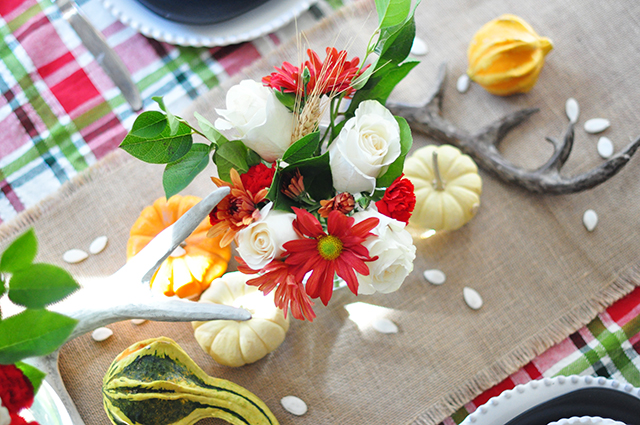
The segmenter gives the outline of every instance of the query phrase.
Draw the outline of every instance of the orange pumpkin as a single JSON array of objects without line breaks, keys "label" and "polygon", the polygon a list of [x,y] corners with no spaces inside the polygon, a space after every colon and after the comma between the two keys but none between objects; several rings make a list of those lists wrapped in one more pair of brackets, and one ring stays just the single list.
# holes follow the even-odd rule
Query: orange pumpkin
[{"label": "orange pumpkin", "polygon": [[[231,256],[231,247],[220,248],[220,237],[208,238],[206,235],[211,226],[206,218],[183,243],[164,261],[151,279],[151,289],[167,296],[177,296],[181,298],[196,298],[207,288],[214,279],[224,274]],[[127,259],[131,258],[144,248],[156,235],[172,224],[187,211],[202,199],[198,197],[174,195],[168,201],[164,198],[159,198],[150,206],[145,207],[131,228],[130,235],[127,245]]]}]

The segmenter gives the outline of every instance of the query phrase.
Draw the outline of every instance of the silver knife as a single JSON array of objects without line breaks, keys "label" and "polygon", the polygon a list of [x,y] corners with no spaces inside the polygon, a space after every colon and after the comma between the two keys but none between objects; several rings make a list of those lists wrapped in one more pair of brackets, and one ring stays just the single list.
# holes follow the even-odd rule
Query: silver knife
[{"label": "silver knife", "polygon": [[111,49],[102,33],[95,28],[88,20],[72,0],[55,0],[56,3],[63,17],[71,26],[75,30],[83,44],[94,56],[99,64],[105,72],[120,90],[126,100],[135,112],[142,108],[142,100],[138,89],[131,77],[128,70],[118,55]]}]

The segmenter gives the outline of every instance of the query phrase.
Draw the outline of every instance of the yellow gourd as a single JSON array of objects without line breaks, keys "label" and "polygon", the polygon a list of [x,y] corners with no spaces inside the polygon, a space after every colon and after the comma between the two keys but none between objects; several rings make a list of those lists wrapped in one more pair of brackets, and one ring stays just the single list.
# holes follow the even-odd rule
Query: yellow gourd
[{"label": "yellow gourd", "polygon": [[246,281],[257,276],[247,275],[237,271],[228,273],[215,280],[207,290],[201,295],[200,302],[209,302],[247,309],[253,316],[247,321],[218,320],[206,322],[192,322],[197,342],[215,361],[223,365],[236,367],[257,361],[276,349],[284,340],[289,327],[289,319],[285,318],[282,310],[275,306],[273,292],[265,296],[257,287],[247,285]]},{"label": "yellow gourd", "polygon": [[468,49],[468,57],[469,65],[467,73],[471,79],[486,89],[490,93],[503,96],[530,91],[537,81],[540,72],[544,64],[545,55],[554,48],[550,39],[539,36],[528,23],[514,15],[506,14],[487,23],[474,35]]},{"label": "yellow gourd", "polygon": [[[177,296],[181,298],[196,298],[210,285],[211,281],[225,273],[231,254],[230,247],[221,248],[219,242],[221,238],[207,238],[207,233],[211,226],[207,217],[174,253],[164,261],[151,279],[151,289],[167,296]],[[127,259],[131,258],[140,251],[158,234],[173,223],[187,211],[202,199],[198,197],[175,195],[168,200],[159,197],[151,206],[145,207],[131,228],[130,235],[127,245]]]},{"label": "yellow gourd", "polygon": [[429,145],[419,149],[406,159],[404,166],[404,175],[415,185],[416,205],[409,222],[412,226],[424,229],[445,230],[456,230],[473,218],[479,208],[482,189],[482,181],[475,163],[468,155],[462,154],[460,150],[450,145],[437,146]]}]

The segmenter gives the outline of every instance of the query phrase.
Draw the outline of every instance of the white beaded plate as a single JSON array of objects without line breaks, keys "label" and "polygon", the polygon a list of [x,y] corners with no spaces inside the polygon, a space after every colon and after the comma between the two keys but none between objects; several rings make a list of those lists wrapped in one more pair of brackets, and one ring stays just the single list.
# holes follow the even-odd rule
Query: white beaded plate
[{"label": "white beaded plate", "polygon": [[120,21],[146,36],[152,38],[172,44],[197,47],[204,46],[208,47],[229,45],[255,39],[275,31],[293,20],[318,0],[271,0],[235,18],[219,23],[208,25],[194,25],[184,24],[168,20],[154,13],[135,0],[102,0],[102,5]]},{"label": "white beaded plate", "polygon": [[518,385],[513,389],[504,391],[498,396],[492,398],[467,417],[460,425],[502,425],[535,406],[574,391],[587,388],[600,388],[616,390],[640,398],[640,390],[630,384],[624,384],[617,381],[602,377],[596,378],[589,376],[574,376],[567,377],[561,376],[539,380],[535,380],[523,385]]}]

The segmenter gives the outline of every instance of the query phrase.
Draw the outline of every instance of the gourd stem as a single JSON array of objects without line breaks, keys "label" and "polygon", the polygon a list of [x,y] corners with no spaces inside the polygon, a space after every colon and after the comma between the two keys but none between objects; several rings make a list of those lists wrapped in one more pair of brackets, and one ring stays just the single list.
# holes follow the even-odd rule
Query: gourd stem
[{"label": "gourd stem", "polygon": [[435,177],[434,182],[433,182],[435,190],[442,191],[445,189],[444,184],[442,180],[438,164],[438,155],[437,150],[434,150],[432,156],[433,162],[433,166]]}]

